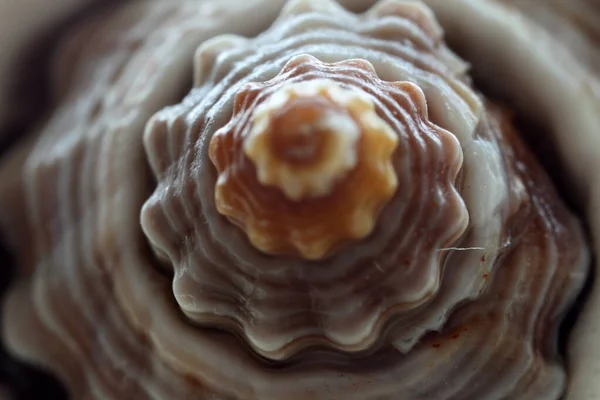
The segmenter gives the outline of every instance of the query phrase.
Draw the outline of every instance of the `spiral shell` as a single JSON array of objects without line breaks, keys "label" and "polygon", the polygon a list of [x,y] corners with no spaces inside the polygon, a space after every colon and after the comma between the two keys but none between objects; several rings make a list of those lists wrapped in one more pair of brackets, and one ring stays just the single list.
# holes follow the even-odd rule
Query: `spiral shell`
[{"label": "spiral shell", "polygon": [[502,399],[554,399],[563,393],[567,379],[556,352],[558,324],[584,283],[589,257],[581,225],[561,201],[547,176],[521,140],[508,111],[484,97],[471,82],[468,65],[446,46],[443,30],[431,8],[419,1],[381,0],[363,13],[352,13],[333,0],[254,1],[250,2],[154,2],[129,4],[83,26],[64,43],[57,58],[55,85],[60,103],[45,126],[0,166],[0,192],[12,194],[1,199],[0,228],[18,255],[22,279],[11,291],[4,314],[6,342],[17,355],[51,369],[66,383],[75,398],[105,399]]}]

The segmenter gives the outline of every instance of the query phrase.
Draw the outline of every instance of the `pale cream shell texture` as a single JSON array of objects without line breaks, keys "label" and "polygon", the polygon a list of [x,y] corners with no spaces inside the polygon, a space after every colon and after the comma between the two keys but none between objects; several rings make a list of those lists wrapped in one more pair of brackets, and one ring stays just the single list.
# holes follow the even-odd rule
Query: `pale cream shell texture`
[{"label": "pale cream shell texture", "polygon": [[[0,163],[0,230],[17,257],[21,275],[8,294],[3,314],[3,336],[13,354],[54,371],[76,399],[502,399],[556,399],[566,392],[568,400],[595,399],[594,372],[595,290],[571,338],[567,374],[555,348],[558,324],[584,285],[589,259],[581,224],[561,202],[539,166],[504,122],[503,113],[486,101],[469,78],[472,73],[553,134],[594,234],[597,228],[595,171],[600,111],[597,46],[586,40],[573,21],[559,18],[560,0],[543,7],[540,2],[458,0],[392,1],[354,0],[244,1],[132,2],[78,26],[57,51],[53,80],[58,105],[47,122],[11,151]],[[232,118],[235,96],[243,85],[270,82],[280,75],[296,59],[289,81],[320,73],[373,95],[376,110],[399,136],[399,149],[418,149],[393,158],[393,169],[412,191],[397,191],[378,217],[374,234],[341,247],[331,257],[317,261],[267,255],[255,248],[240,228],[216,211],[214,195],[218,174],[207,155],[210,138]],[[424,110],[397,106],[360,75],[360,69],[339,63],[360,58],[382,82],[410,82],[422,91]],[[451,136],[456,149],[435,135],[411,137],[411,122]],[[552,38],[548,29],[561,23],[564,40]],[[446,46],[444,39],[473,65],[473,69]],[[592,3],[580,0],[569,15]]]}]

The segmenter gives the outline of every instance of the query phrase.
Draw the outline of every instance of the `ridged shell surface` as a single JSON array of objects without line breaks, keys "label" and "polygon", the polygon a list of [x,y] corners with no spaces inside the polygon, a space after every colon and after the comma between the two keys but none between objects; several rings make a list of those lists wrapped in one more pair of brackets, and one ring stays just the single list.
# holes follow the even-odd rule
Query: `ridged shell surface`
[{"label": "ridged shell surface", "polygon": [[[0,229],[18,256],[21,278],[11,291],[4,312],[4,334],[12,351],[57,373],[76,399],[348,399],[558,399],[565,389],[566,375],[556,349],[559,323],[583,285],[589,257],[580,224],[559,198],[546,174],[520,138],[509,111],[485,98],[470,81],[468,64],[449,50],[433,10],[420,1],[373,1],[367,12],[352,13],[333,0],[266,1],[245,2],[147,2],[121,6],[84,24],[60,47],[55,74],[56,109],[45,125],[0,166],[0,206]],[[301,123],[309,124],[316,155],[292,164],[288,152],[300,139],[290,136]]]}]

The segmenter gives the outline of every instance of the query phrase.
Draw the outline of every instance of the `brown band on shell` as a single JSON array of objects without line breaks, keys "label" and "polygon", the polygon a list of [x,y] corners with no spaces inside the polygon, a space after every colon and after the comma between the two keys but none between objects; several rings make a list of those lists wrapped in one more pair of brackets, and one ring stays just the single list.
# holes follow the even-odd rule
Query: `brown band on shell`
[{"label": "brown band on shell", "polygon": [[[398,135],[376,114],[372,99],[362,91],[343,87],[331,79],[312,79],[290,84],[279,83],[274,86],[250,84],[243,88],[236,97],[235,113],[230,122],[213,136],[209,154],[220,174],[215,191],[217,209],[244,229],[253,245],[264,252],[278,254],[296,254],[307,259],[320,259],[330,255],[334,248],[345,241],[365,237],[372,231],[378,214],[393,195],[397,186],[397,178],[391,162],[392,154],[397,147]],[[419,93],[419,89],[406,82],[407,89]],[[250,101],[248,97],[260,96],[262,100]]]}]

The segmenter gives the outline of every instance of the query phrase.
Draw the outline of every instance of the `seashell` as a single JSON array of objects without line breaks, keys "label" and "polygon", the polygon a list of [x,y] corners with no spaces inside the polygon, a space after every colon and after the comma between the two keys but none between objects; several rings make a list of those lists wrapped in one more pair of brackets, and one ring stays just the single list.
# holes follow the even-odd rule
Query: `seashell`
[{"label": "seashell", "polygon": [[[594,162],[581,137],[595,132],[600,100],[595,58],[580,34],[551,41],[545,29],[556,24],[554,8],[534,2],[455,0],[316,0],[192,1],[124,3],[74,28],[56,52],[52,83],[56,104],[49,119],[0,160],[0,232],[17,258],[19,277],[9,290],[3,311],[3,337],[12,354],[54,372],[75,399],[94,399],[558,399],[567,391],[568,377],[558,350],[558,328],[587,280],[590,252],[582,223],[562,200],[546,172],[524,141],[512,109],[489,97],[472,81],[472,73],[521,112],[547,124],[554,137],[570,142],[562,157]],[[575,186],[580,193],[591,172],[585,165],[571,168]],[[570,103],[581,91],[582,76],[591,83],[577,106]],[[577,396],[578,373],[569,389],[569,400],[583,399]],[[549,12],[532,19],[527,16],[540,8]],[[547,61],[558,54],[565,56],[562,64]]]}]

